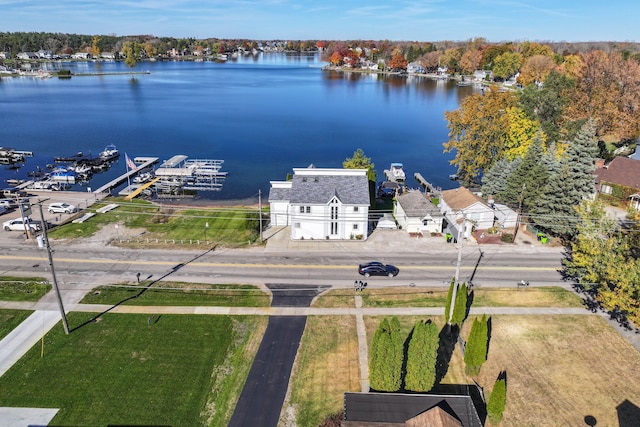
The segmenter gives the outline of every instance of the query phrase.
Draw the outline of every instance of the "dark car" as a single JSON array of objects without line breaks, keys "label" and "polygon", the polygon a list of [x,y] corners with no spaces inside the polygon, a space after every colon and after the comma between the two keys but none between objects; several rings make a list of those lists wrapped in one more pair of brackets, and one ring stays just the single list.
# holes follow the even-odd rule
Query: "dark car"
[{"label": "dark car", "polygon": [[393,265],[387,264],[386,265],[380,262],[368,262],[370,263],[360,264],[358,270],[359,274],[366,276],[364,277],[375,276],[387,276],[391,278],[395,276],[399,273],[399,269]]}]

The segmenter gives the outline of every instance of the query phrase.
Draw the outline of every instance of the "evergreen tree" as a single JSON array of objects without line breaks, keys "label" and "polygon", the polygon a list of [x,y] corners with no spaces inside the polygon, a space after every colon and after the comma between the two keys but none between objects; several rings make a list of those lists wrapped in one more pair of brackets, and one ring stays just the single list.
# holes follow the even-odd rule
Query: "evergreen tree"
[{"label": "evergreen tree", "polygon": [[450,316],[451,312],[451,305],[453,294],[453,292],[455,284],[454,279],[452,279],[448,290],[447,298],[445,306],[445,320],[449,323]]},{"label": "evergreen tree", "polygon": [[502,420],[503,414],[506,404],[506,380],[503,378],[498,378],[495,383],[492,391],[487,402],[487,415],[492,424],[499,424]]},{"label": "evergreen tree", "polygon": [[598,154],[598,148],[594,137],[595,129],[593,122],[589,121],[583,126],[562,158],[557,172],[551,176],[547,184],[544,188],[544,196],[539,199],[537,204],[533,211],[533,219],[540,226],[554,234],[570,239],[574,237],[577,230],[577,225],[579,218],[576,208],[581,202],[592,194],[594,189],[594,179],[595,161]]},{"label": "evergreen tree", "polygon": [[476,376],[479,374],[481,367],[487,360],[488,339],[488,325],[486,315],[483,315],[482,319],[475,318],[470,331],[466,344],[464,357],[465,365],[465,370],[468,375]]},{"label": "evergreen tree", "polygon": [[509,176],[518,166],[522,160],[522,158],[516,158],[512,161],[510,161],[505,157],[503,157],[494,164],[490,169],[486,171],[482,178],[482,191],[484,195],[492,195],[494,196],[503,192],[506,188]]},{"label": "evergreen tree", "polygon": [[434,323],[418,321],[415,325],[412,332],[410,341],[408,346],[406,366],[405,389],[418,392],[429,392],[433,387],[436,380],[436,368],[437,354],[439,346],[439,332],[437,327]]},{"label": "evergreen tree", "polygon": [[519,206],[521,202],[523,210],[527,211],[536,206],[536,204],[542,192],[542,188],[547,184],[549,174],[546,157],[544,153],[542,139],[538,136],[531,145],[526,155],[516,169],[510,174],[506,188],[502,192],[498,194],[498,198],[505,203],[514,206]]},{"label": "evergreen tree", "polygon": [[451,323],[457,325],[461,325],[464,321],[466,317],[467,299],[467,287],[466,283],[461,284],[463,285],[458,285],[458,289],[456,295],[456,299]]},{"label": "evergreen tree", "polygon": [[373,338],[369,364],[370,366],[370,385],[372,389],[380,391],[396,391],[400,389],[402,377],[402,368],[404,357],[404,339],[401,335],[398,318],[394,317],[390,321],[385,318],[381,322]]},{"label": "evergreen tree", "polygon": [[353,154],[353,157],[347,158],[343,161],[343,168],[348,169],[368,169],[368,180],[375,182],[377,178],[376,177],[375,166],[370,157],[367,157],[362,149],[358,148]]}]

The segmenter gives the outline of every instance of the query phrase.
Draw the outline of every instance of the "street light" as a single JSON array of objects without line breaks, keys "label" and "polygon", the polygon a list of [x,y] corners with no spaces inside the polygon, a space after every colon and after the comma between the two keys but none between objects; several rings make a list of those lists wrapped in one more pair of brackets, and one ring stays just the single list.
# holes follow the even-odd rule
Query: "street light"
[{"label": "street light", "polygon": [[208,220],[205,224],[204,233],[204,239],[206,242],[207,236],[206,237],[207,230],[209,227],[209,225]]},{"label": "street light", "polygon": [[115,224],[115,227],[114,225],[117,235],[118,242],[120,240],[119,237],[119,230],[118,232],[119,227],[118,224]]}]

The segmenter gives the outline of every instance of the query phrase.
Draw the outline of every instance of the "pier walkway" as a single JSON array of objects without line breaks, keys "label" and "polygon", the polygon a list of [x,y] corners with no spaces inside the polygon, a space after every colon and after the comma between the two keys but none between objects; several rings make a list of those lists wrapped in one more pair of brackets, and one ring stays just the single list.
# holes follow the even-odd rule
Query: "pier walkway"
[{"label": "pier walkway", "polygon": [[134,160],[137,165],[138,165],[136,169],[127,171],[126,173],[116,178],[97,189],[92,192],[96,193],[111,192],[114,188],[142,171],[147,168],[159,161],[159,157],[136,157]]}]

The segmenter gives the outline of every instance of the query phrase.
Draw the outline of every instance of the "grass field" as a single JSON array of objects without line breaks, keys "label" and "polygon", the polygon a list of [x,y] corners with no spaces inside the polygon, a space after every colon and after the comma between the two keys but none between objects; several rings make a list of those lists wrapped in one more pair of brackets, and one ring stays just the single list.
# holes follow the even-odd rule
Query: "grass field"
[{"label": "grass field", "polygon": [[167,282],[163,281],[144,291],[145,284],[124,284],[108,286],[102,286],[94,289],[83,298],[81,303],[94,304],[115,304],[148,306],[152,305],[169,306],[196,306],[259,307],[270,306],[270,296],[254,285],[225,285],[199,284],[176,282]]},{"label": "grass field", "polygon": [[279,425],[290,425],[291,419],[295,419],[298,426],[318,426],[327,415],[343,411],[343,393],[347,391],[360,391],[360,369],[358,357],[358,347],[355,318],[347,316],[309,316],[298,352],[290,386],[290,397],[283,409],[284,416]]},{"label": "grass field", "polygon": [[0,339],[2,339],[23,321],[33,313],[32,311],[24,310],[10,310],[0,309]]},{"label": "grass field", "polygon": [[[479,288],[473,290],[473,307],[579,307],[583,306],[581,298],[574,293],[559,287],[534,287],[523,290],[500,288]],[[445,307],[448,289],[442,288],[392,287],[394,288],[369,289],[359,294],[363,300],[363,307]],[[353,307],[355,292],[351,289],[335,289],[322,294],[315,302],[314,307]]]},{"label": "grass field", "polygon": [[[107,314],[65,336],[61,326],[57,325],[45,338],[44,357],[40,358],[40,346],[36,346],[0,379],[0,406],[61,408],[51,424],[60,426],[97,425],[165,425],[184,426],[207,425],[227,425],[267,323],[267,318],[213,316],[163,315],[149,323],[146,315]],[[72,328],[89,320],[91,315],[71,312],[69,319]]]},{"label": "grass field", "polygon": [[50,291],[52,286],[43,278],[33,277],[23,277],[1,276],[0,279],[0,301],[37,301]]},{"label": "grass field", "polygon": [[[144,239],[139,243],[145,245],[147,241],[151,242],[168,240],[175,241],[200,241],[209,245],[221,245],[229,247],[245,246],[258,240],[259,236],[259,212],[255,209],[238,207],[187,209],[155,205],[147,201],[139,200],[126,201],[122,198],[108,198],[92,206],[89,212],[111,203],[118,203],[119,207],[104,213],[97,214],[86,222],[77,224],[69,223],[51,230],[50,236],[55,239],[88,237],[96,233],[106,224],[121,224],[130,228],[144,229]],[[129,245],[137,245],[137,240],[132,240]]]}]

